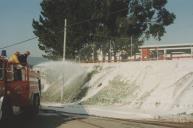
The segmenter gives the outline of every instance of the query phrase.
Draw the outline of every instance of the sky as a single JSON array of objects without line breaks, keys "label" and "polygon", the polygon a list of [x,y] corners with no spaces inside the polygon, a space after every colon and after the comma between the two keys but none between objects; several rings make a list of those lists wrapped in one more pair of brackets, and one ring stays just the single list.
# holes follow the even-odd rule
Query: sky
[{"label": "sky", "polygon": [[166,7],[169,11],[173,12],[176,16],[176,18],[174,22],[175,23],[167,27],[166,28],[166,32],[167,32],[164,37],[163,37],[161,41],[156,41],[152,39],[148,41],[144,42],[147,44],[158,44],[156,43],[163,44],[170,44],[187,43],[192,43],[193,45],[193,0],[168,0],[168,3]]},{"label": "sky", "polygon": [[[31,38],[36,36],[33,34],[32,21],[34,19],[38,19],[41,9],[40,4],[42,0],[0,0],[0,48],[9,45]],[[166,44],[189,43],[193,43],[193,0],[168,0],[167,9],[175,13],[176,17],[175,23],[171,25],[166,28],[167,33],[165,35],[162,39],[163,40],[159,41],[152,39],[145,41],[145,44]],[[32,40],[27,43],[11,47],[10,47],[6,49],[8,54],[9,55],[16,51],[25,52],[23,51],[30,50],[31,52],[31,56],[38,57],[42,56],[43,52],[39,50],[38,45],[37,47],[38,41],[36,40]]]},{"label": "sky", "polygon": [[[41,0],[0,0],[0,46],[1,48],[8,45],[34,37],[36,36],[33,33],[32,22],[33,18],[38,19],[41,10],[40,5]],[[38,45],[38,40],[32,40],[27,43],[8,48],[6,49],[7,51],[8,56],[16,51],[25,52],[26,50],[30,50],[31,52],[31,56],[38,57],[42,56],[42,52],[38,49],[37,43]]]}]

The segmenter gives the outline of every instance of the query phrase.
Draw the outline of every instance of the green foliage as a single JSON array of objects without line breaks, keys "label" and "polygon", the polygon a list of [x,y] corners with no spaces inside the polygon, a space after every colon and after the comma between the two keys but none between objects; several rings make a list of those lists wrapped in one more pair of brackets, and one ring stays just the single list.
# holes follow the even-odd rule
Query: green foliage
[{"label": "green foliage", "polygon": [[[73,80],[69,85],[64,86],[63,95],[63,102],[68,103],[79,101],[81,99],[86,95],[89,88],[90,87],[86,86],[86,83],[90,81],[94,74],[95,74],[102,70],[102,67],[97,65],[97,66],[94,67],[92,71],[84,75],[82,75]],[[42,101],[49,102],[61,102],[61,96],[60,98],[61,92],[61,87],[59,83],[61,82],[59,81],[57,81],[53,83],[52,81],[48,81],[51,85],[47,90],[47,91],[42,93]]]},{"label": "green foliage", "polygon": [[[63,89],[63,100],[62,102],[69,103],[75,102],[81,99],[86,95],[89,88],[90,87],[85,86],[85,85],[91,78],[91,74],[87,74],[86,76],[80,76],[76,79],[69,83],[71,84],[63,87],[64,91]],[[47,90],[47,91],[42,93],[42,101],[47,102],[61,102],[60,99],[61,101],[61,89],[62,89],[59,85],[55,83],[56,84],[51,85]]]},{"label": "green foliage", "polygon": [[91,34],[93,28],[95,28],[95,24],[91,24],[90,22],[85,22],[80,25],[79,24],[75,25],[77,23],[82,21],[86,19],[90,19],[94,18],[93,11],[95,5],[89,0],[81,0],[83,1],[77,0],[43,0],[41,4],[42,11],[39,20],[33,20],[33,22],[34,34],[39,37],[39,48],[45,52],[44,56],[53,59],[51,58],[58,57],[62,57],[63,53],[63,39],[64,31],[63,33],[64,27],[64,19],[67,18],[68,25],[67,30],[67,42],[66,47],[67,45],[66,52],[67,58],[73,58],[75,55],[75,50],[79,50],[83,47],[84,43],[87,43],[90,39],[90,32]]},{"label": "green foliage", "polygon": [[134,100],[131,98],[130,97],[134,97],[133,94],[137,87],[135,84],[136,83],[131,83],[128,81],[122,81],[120,76],[118,76],[113,79],[114,80],[109,81],[109,85],[105,87],[94,96],[83,102],[83,104],[93,104],[108,105],[117,103],[130,102],[130,101],[124,101],[128,96],[131,101]]},{"label": "green foliage", "polygon": [[80,59],[85,61],[90,62],[92,61],[93,52],[93,48],[92,45],[88,45],[84,47],[85,48],[80,49],[79,54]]},{"label": "green foliage", "polygon": [[160,40],[161,40],[161,37],[166,33],[165,28],[167,26],[173,23],[176,17],[175,17],[174,13],[169,12],[165,7],[166,3],[167,5],[167,0],[130,0],[129,9],[129,17],[128,19],[129,23],[127,27],[128,27],[129,32],[128,34],[130,35],[141,36],[139,37],[144,36],[148,38],[151,36]]},{"label": "green foliage", "polygon": [[[90,61],[94,51],[94,59],[97,60],[97,50],[102,50],[103,56],[110,55],[109,52],[111,49],[115,58],[117,53],[121,51],[131,53],[127,50],[130,49],[130,37],[132,36],[134,40],[133,42],[134,48],[133,53],[137,52],[138,48],[143,42],[144,37],[148,38],[151,36],[160,40],[162,36],[166,33],[165,27],[173,23],[175,18],[174,14],[169,12],[165,7],[167,0],[80,0],[42,0],[41,5],[42,10],[38,21],[34,19],[32,25],[34,29],[34,34],[39,37],[39,43],[38,45],[41,50],[45,52],[44,58],[45,57],[52,59],[57,59],[62,57],[63,51],[64,19],[67,18],[68,27],[67,28],[67,34],[66,55],[68,59],[76,58],[78,52],[78,55],[82,60],[86,60]],[[95,47],[93,51],[92,47],[93,43]],[[112,43],[112,46],[110,50],[110,43]]]}]

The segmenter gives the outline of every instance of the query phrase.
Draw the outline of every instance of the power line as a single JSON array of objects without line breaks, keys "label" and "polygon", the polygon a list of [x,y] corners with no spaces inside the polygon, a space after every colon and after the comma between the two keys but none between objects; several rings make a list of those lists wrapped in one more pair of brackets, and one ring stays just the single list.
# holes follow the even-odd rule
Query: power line
[{"label": "power line", "polygon": [[[0,48],[1,49],[3,49],[18,45],[22,44],[35,39],[39,37],[34,37],[21,41],[8,45]],[[90,19],[83,20],[79,22],[71,24],[66,28],[73,26],[78,25],[83,23],[92,21],[93,20],[102,19],[100,18],[88,18]],[[109,15],[115,14],[123,11],[128,10],[128,8],[125,8],[118,10],[110,13]],[[60,32],[64,32],[64,30],[60,30],[62,31],[57,31]]]},{"label": "power line", "polygon": [[3,49],[8,48],[13,46],[22,44],[28,42],[37,38],[39,37],[34,37],[21,41],[8,45],[0,48],[1,49]]}]

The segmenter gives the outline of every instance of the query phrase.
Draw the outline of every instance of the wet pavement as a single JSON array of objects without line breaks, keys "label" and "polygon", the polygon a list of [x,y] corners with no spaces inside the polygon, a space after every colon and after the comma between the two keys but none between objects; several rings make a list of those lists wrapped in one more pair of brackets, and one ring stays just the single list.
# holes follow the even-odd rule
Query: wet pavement
[{"label": "wet pavement", "polygon": [[74,115],[60,112],[52,111],[47,111],[43,110],[35,117],[29,117],[23,114],[21,114],[18,116],[13,117],[10,119],[5,121],[1,121],[0,124],[0,128],[193,128],[193,124],[189,123],[184,124],[170,123],[143,121],[126,120],[122,120],[106,118],[96,117],[86,116]]}]

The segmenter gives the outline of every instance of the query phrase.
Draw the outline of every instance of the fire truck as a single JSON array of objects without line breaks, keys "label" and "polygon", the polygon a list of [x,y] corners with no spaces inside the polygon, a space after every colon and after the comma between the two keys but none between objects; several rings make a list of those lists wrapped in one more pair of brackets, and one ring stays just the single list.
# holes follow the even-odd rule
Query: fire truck
[{"label": "fire truck", "polygon": [[31,69],[28,65],[24,66],[17,64],[9,62],[5,57],[1,56],[0,57],[0,120],[9,118],[15,114],[23,112],[25,112],[31,115],[35,115],[39,112],[40,100],[40,90],[41,86],[40,82],[40,78],[39,74]]}]

